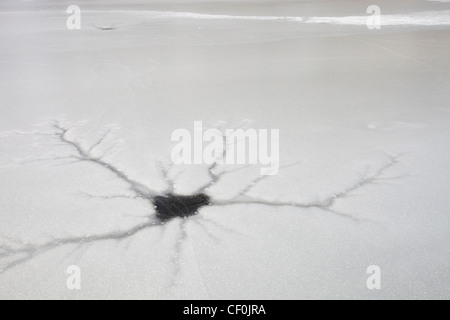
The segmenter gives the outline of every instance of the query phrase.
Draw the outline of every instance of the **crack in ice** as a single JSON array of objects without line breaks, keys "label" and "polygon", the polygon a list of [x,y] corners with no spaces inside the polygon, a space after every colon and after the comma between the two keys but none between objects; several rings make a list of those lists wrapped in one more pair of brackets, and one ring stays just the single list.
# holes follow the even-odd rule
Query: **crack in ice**
[{"label": "crack in ice", "polygon": [[[207,168],[210,181],[197,189],[197,191],[189,195],[180,195],[176,194],[175,182],[179,174],[172,178],[171,172],[173,165],[166,167],[161,163],[158,164],[158,169],[167,185],[166,189],[159,193],[130,177],[116,166],[93,154],[94,150],[100,147],[111,133],[110,129],[106,130],[88,149],[75,139],[70,139],[70,130],[75,126],[65,126],[56,120],[50,125],[52,132],[44,132],[34,131],[29,133],[20,131],[14,133],[25,136],[54,137],[59,143],[71,148],[75,155],[61,157],[57,156],[38,160],[47,161],[71,158],[79,162],[86,162],[94,164],[108,171],[121,181],[127,184],[132,194],[93,195],[88,193],[82,193],[87,197],[107,200],[120,199],[138,200],[143,199],[149,203],[154,211],[143,217],[148,220],[128,229],[95,235],[68,237],[58,237],[41,244],[30,244],[8,239],[9,245],[0,243],[0,274],[27,262],[40,255],[55,249],[74,245],[78,247],[105,241],[119,241],[130,239],[137,234],[155,227],[162,227],[167,221],[177,218],[182,218],[180,228],[181,233],[178,238],[175,247],[175,255],[176,275],[180,272],[180,263],[183,250],[182,242],[189,236],[186,227],[187,217],[194,216],[203,208],[207,206],[214,206],[223,207],[245,205],[258,205],[276,208],[285,207],[291,207],[303,209],[311,209],[316,208],[342,218],[350,219],[355,222],[366,221],[356,216],[339,212],[334,209],[336,202],[349,196],[355,192],[375,183],[379,180],[391,179],[385,177],[386,172],[399,162],[399,157],[387,156],[389,161],[371,174],[364,174],[362,178],[343,190],[333,194],[322,200],[310,202],[282,201],[273,201],[249,195],[252,190],[270,176],[262,176],[254,179],[239,191],[237,195],[226,200],[215,199],[207,193],[212,187],[220,183],[224,176],[250,168],[246,166],[231,170],[219,170],[219,160]],[[200,220],[193,219],[211,238],[212,234],[202,223],[210,223],[226,231],[231,230],[199,215]],[[296,164],[292,164],[280,168],[285,169],[291,167]],[[227,147],[222,154],[226,155]]]}]

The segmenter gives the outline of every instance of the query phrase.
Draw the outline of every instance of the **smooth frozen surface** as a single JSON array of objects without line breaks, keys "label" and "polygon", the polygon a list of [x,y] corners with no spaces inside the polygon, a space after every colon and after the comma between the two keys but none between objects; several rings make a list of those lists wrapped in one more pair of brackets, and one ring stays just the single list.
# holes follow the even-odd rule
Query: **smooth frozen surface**
[{"label": "smooth frozen surface", "polygon": [[[381,31],[369,31],[365,25],[366,9],[374,1],[254,1],[246,2],[182,1],[178,3],[147,1],[77,1],[82,9],[82,31],[67,31],[65,9],[74,1],[5,1],[0,3],[0,268],[6,266],[12,250],[48,243],[58,239],[117,234],[145,223],[154,210],[149,202],[134,198],[124,180],[90,161],[72,163],[73,150],[53,136],[41,135],[53,132],[51,124],[55,119],[65,126],[76,125],[68,137],[85,146],[94,144],[109,127],[111,133],[92,153],[102,155],[131,178],[159,193],[167,187],[157,161],[169,162],[172,130],[191,127],[198,119],[212,126],[223,120],[232,126],[249,119],[254,127],[281,129],[281,164],[299,163],[258,184],[249,193],[270,203],[321,204],[336,195],[332,208],[317,205],[298,207],[243,204],[202,208],[200,215],[138,232],[130,237],[66,245],[45,252],[0,273],[0,298],[209,298],[213,299],[392,298],[450,298],[450,59],[450,3],[418,0],[377,1],[384,15]],[[219,202],[225,202],[254,179],[254,171],[232,174],[209,192]],[[190,194],[208,180],[206,169],[197,167],[174,168],[177,192]],[[382,291],[369,291],[366,286],[366,268],[372,264],[382,267]],[[82,269],[82,290],[73,292],[66,288],[66,268],[74,264]]]}]

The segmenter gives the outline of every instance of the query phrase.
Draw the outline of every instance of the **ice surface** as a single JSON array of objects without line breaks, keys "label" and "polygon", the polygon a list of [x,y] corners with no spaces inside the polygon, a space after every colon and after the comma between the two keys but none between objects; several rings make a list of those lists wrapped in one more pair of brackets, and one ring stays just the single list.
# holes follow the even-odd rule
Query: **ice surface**
[{"label": "ice surface", "polygon": [[[0,274],[0,298],[213,298],[253,299],[274,298],[450,298],[450,177],[448,172],[450,127],[449,3],[417,0],[377,1],[383,11],[383,29],[370,31],[365,25],[366,8],[372,1],[223,2],[205,1],[158,2],[154,1],[78,1],[82,11],[82,30],[67,30],[65,10],[73,1],[7,1],[0,3],[0,266],[5,267],[12,258],[25,259]],[[207,168],[192,166],[162,170],[170,160],[172,130],[191,127],[199,119],[213,127],[220,120],[232,125],[250,118],[255,127],[281,129],[281,164],[290,165],[275,176],[258,181],[257,170],[240,170],[222,177],[220,183],[207,190],[215,205],[202,207],[197,215],[155,226],[149,218],[155,213],[152,203],[135,195],[146,190],[159,195],[167,189],[167,178],[177,181],[174,187],[181,194],[192,194],[211,179]],[[116,173],[93,161],[76,161],[74,148],[52,136],[54,120],[71,128],[68,138],[84,146],[93,146],[92,155],[114,165]],[[82,290],[73,292],[66,288],[67,266],[79,265],[82,272]],[[382,267],[382,291],[368,291],[366,270],[371,264]],[[119,171],[136,184],[134,190]],[[26,260],[28,252],[39,253]]]}]

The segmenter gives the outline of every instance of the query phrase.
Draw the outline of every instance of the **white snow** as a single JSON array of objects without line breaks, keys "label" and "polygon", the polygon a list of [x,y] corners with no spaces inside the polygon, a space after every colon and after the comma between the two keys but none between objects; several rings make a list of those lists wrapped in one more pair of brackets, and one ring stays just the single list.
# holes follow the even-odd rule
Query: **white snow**
[{"label": "white snow", "polygon": [[[65,9],[71,2],[51,1],[1,1],[0,14],[0,267],[5,266],[5,249],[40,245],[56,239],[101,235],[129,229],[146,222],[153,209],[148,202],[135,199],[126,184],[111,173],[89,162],[69,163],[73,150],[45,133],[51,132],[51,121],[58,118],[65,126],[76,124],[69,137],[87,146],[95,143],[109,127],[111,134],[94,152],[122,170],[133,179],[160,193],[167,186],[158,169],[158,161],[169,162],[173,130],[192,127],[195,120],[212,126],[222,120],[233,126],[249,118],[255,128],[280,129],[282,164],[299,163],[256,185],[249,194],[276,203],[320,203],[338,194],[332,213],[314,205],[308,208],[246,204],[202,208],[200,215],[146,230],[126,239],[64,246],[43,253],[0,274],[0,298],[65,298],[69,299],[114,298],[308,299],[317,298],[371,299],[418,298],[450,299],[450,177],[448,167],[450,160],[450,117],[449,4],[426,1],[381,1],[383,29],[368,31],[364,7],[357,1],[313,2],[216,3],[212,1],[171,3],[114,1],[78,1],[82,11],[82,30],[67,30]],[[215,200],[226,201],[255,178],[256,169],[230,175],[209,191]],[[174,169],[177,192],[190,193],[208,180],[207,171],[198,165]],[[378,264],[382,271],[382,290],[373,291],[366,289],[367,267]],[[81,291],[67,290],[67,269],[72,264],[82,268]],[[364,185],[363,180],[395,160],[376,180]]]}]

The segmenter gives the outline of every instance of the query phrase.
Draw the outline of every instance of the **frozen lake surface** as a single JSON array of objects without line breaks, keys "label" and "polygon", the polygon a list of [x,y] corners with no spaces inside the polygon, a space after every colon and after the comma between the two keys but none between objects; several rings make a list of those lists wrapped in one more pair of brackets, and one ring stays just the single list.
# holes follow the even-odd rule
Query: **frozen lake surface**
[{"label": "frozen lake surface", "polygon": [[[405,0],[377,1],[382,10],[381,31],[366,28],[368,1],[251,1],[247,2],[183,1],[179,2],[80,0],[82,30],[66,29],[67,9],[71,1],[6,1],[0,3],[0,290],[0,298],[140,299],[343,299],[450,298],[450,102],[450,3],[446,1]],[[262,179],[255,168],[221,167],[211,175],[205,166],[170,166],[171,133],[178,128],[192,129],[195,120],[210,126],[242,126],[280,130],[281,173]],[[157,214],[173,204],[165,198],[154,198],[168,192],[195,197],[182,200],[184,213],[200,207],[197,215],[160,221]],[[366,268],[376,265],[382,271],[382,290],[368,290]],[[81,290],[68,290],[66,269],[73,264],[81,269]]]}]

